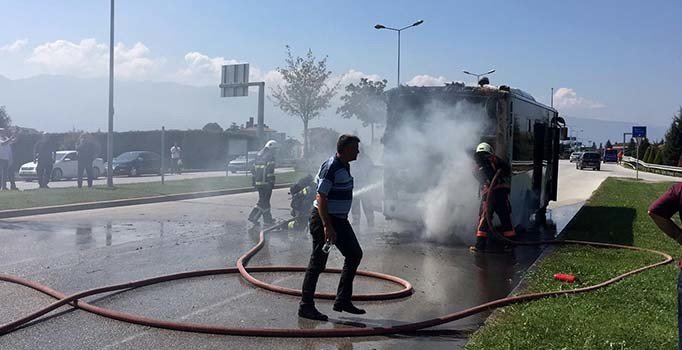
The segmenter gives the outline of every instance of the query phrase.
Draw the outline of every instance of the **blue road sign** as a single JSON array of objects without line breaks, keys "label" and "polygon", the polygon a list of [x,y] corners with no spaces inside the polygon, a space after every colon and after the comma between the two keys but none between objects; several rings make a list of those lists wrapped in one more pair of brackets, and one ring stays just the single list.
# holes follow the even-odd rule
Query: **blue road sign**
[{"label": "blue road sign", "polygon": [[646,126],[633,126],[632,129],[632,137],[638,137],[645,138],[646,136]]}]

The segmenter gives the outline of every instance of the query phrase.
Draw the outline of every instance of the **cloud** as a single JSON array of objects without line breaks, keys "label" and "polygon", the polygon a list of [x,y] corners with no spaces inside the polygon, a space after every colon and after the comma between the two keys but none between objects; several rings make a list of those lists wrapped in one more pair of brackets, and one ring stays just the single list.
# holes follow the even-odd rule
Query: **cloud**
[{"label": "cloud", "polygon": [[15,53],[20,51],[25,47],[28,42],[28,39],[19,39],[14,42],[13,43],[4,45],[0,47],[0,52],[2,52]]},{"label": "cloud", "polygon": [[441,76],[435,77],[428,75],[417,75],[404,84],[411,86],[443,86],[446,82],[450,82],[447,79]]},{"label": "cloud", "polygon": [[587,98],[577,96],[577,95],[573,89],[563,87],[558,89],[554,93],[554,106],[558,109],[594,109],[606,107],[603,104],[586,99]]},{"label": "cloud", "polygon": [[342,89],[346,86],[350,84],[356,84],[360,82],[361,78],[366,78],[371,81],[380,81],[383,79],[379,75],[375,74],[367,74],[363,72],[353,69],[347,70],[347,72],[336,78],[336,81],[340,82],[340,88]]},{"label": "cloud", "polygon": [[[83,77],[99,77],[108,75],[109,54],[108,45],[97,42],[93,37],[76,43],[65,40],[58,40],[40,45],[33,49],[32,55],[26,61],[35,64],[41,72],[52,74],[59,74]],[[160,59],[150,58],[150,51],[142,42],[138,42],[129,48],[124,43],[118,43],[114,48],[114,60],[115,64],[114,71],[117,78],[138,80],[150,78],[164,61]]]},{"label": "cloud", "polygon": [[[236,59],[226,59],[223,57],[211,57],[199,52],[188,52],[184,58],[186,67],[178,71],[175,80],[189,85],[202,86],[212,85],[217,86],[220,82],[222,65],[226,65],[244,63]],[[264,71],[257,67],[250,65],[249,70],[249,81],[254,82],[265,81],[267,89],[284,83],[283,77],[278,71],[274,70]],[[254,91],[258,88],[252,88]]]}]

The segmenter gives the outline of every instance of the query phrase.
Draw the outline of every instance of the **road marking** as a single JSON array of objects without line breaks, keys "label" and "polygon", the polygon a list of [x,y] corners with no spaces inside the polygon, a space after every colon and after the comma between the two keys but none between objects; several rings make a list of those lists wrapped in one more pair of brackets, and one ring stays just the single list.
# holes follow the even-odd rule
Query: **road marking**
[{"label": "road marking", "polygon": [[[233,297],[227,299],[221,302],[210,305],[200,309],[194,311],[181,317],[180,317],[179,321],[183,321],[193,316],[204,313],[216,308],[224,305],[251,294],[255,293],[258,289],[252,289],[252,290],[245,292]],[[108,345],[101,349],[109,349],[116,346],[124,344],[131,341],[148,334],[152,332],[152,329],[146,331],[135,334],[124,339]],[[293,276],[287,276],[282,278],[275,280],[273,284],[277,284],[283,281],[291,278]],[[155,330],[157,329],[153,328]]]}]

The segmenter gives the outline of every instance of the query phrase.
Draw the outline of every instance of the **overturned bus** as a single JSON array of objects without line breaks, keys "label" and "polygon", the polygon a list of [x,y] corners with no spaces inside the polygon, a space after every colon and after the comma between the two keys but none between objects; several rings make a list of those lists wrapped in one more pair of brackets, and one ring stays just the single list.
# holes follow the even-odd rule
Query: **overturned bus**
[{"label": "overturned bus", "polygon": [[[460,203],[479,203],[477,184],[468,180],[457,182],[448,187],[441,184],[445,180],[460,176],[467,176],[473,180],[473,162],[464,162],[450,155],[457,153],[471,157],[478,142],[485,141],[493,146],[495,154],[510,163],[512,168],[511,190],[512,217],[515,228],[526,228],[533,222],[544,223],[546,210],[549,202],[557,199],[557,191],[560,127],[561,120],[556,110],[540,103],[523,91],[503,86],[498,88],[487,85],[482,87],[454,83],[439,87],[413,87],[405,86],[387,91],[387,115],[386,128],[382,140],[384,151],[384,196],[383,211],[385,218],[416,222],[429,218],[423,214],[424,194],[432,192],[445,191]],[[408,158],[407,154],[415,150],[419,155],[407,165],[403,159]],[[403,130],[408,127],[418,132],[407,133]],[[475,224],[475,217],[463,220]],[[441,215],[450,215],[449,207]]]}]

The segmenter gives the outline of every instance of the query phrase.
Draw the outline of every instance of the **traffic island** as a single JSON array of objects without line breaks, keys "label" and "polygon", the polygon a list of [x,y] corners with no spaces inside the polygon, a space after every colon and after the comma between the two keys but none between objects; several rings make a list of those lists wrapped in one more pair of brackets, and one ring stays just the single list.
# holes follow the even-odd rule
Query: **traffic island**
[{"label": "traffic island", "polygon": [[[163,184],[159,182],[151,182],[119,185],[113,188],[105,186],[96,186],[92,188],[61,188],[30,190],[18,192],[14,191],[0,192],[0,218],[5,218],[79,210],[83,210],[171,201],[232,194],[256,191],[251,185],[251,177],[217,177],[170,181]],[[296,181],[305,174],[296,172],[277,174],[275,188],[285,188]]]},{"label": "traffic island", "polygon": [[[497,309],[471,338],[465,350],[488,349],[677,349],[677,294],[676,287],[679,270],[676,264],[670,264],[630,277],[612,286],[591,293],[547,299]],[[563,232],[561,238],[631,245],[663,251],[676,257],[682,255],[680,246],[661,232],[646,214],[649,204],[670,187],[671,183],[644,183],[631,180],[608,178],[599,188]],[[579,246],[560,246],[543,258],[526,274],[522,288],[515,291],[513,295],[578,288],[596,284],[617,275],[655,261],[656,257],[646,253]],[[552,277],[557,273],[569,274],[578,277],[574,283],[559,282]]]}]

